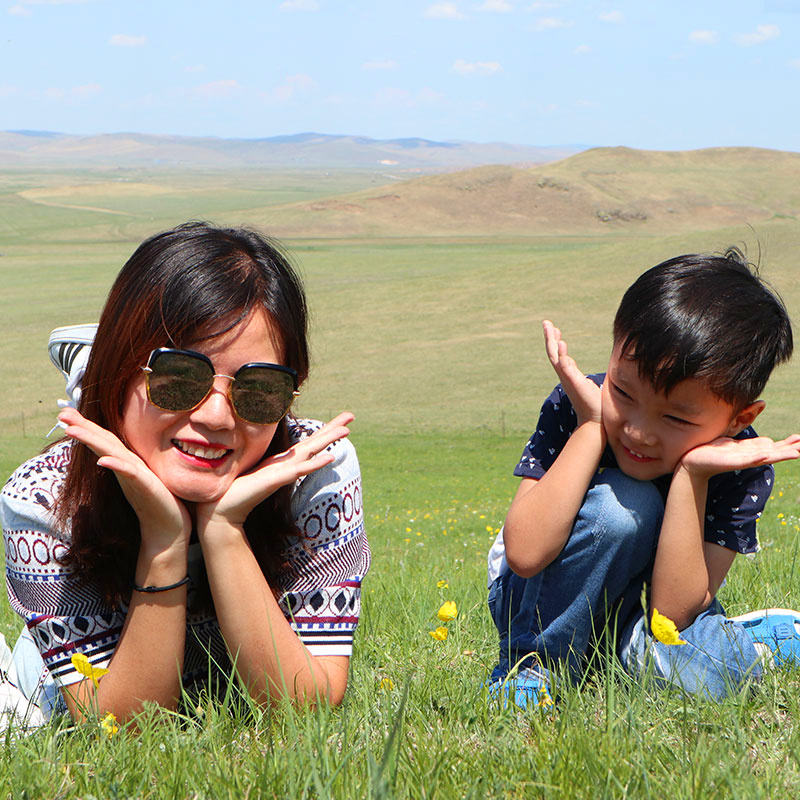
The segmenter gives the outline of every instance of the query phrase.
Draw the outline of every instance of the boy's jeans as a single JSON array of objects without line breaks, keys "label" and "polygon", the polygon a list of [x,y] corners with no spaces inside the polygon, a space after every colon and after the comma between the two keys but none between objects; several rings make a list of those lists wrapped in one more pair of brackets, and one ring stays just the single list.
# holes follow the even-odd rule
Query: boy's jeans
[{"label": "boy's jeans", "polygon": [[529,665],[565,662],[575,676],[583,670],[590,643],[616,621],[617,649],[626,671],[633,676],[653,675],[656,679],[717,700],[737,689],[747,677],[760,678],[761,666],[752,641],[740,624],[727,620],[717,600],[680,634],[687,644],[667,646],[652,639],[641,606],[642,587],[649,580],[663,514],[663,501],[654,484],[631,479],[616,469],[605,469],[593,478],[566,545],[556,559],[539,574],[525,580],[507,569],[493,582],[489,592],[489,608],[500,635],[500,662],[494,674],[505,675],[514,664]]}]

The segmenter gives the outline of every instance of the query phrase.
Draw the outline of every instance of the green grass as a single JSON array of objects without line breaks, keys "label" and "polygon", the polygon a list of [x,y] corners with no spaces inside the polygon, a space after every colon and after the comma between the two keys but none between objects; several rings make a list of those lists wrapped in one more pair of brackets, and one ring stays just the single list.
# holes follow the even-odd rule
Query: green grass
[{"label": "green grass", "polygon": [[[632,683],[613,660],[603,660],[581,685],[564,688],[554,715],[488,709],[478,688],[496,659],[496,634],[486,609],[485,555],[517,485],[511,471],[534,424],[541,403],[555,381],[541,347],[540,320],[550,316],[563,328],[572,352],[586,370],[601,370],[608,355],[611,318],[620,294],[641,270],[669,256],[755,238],[742,227],[664,237],[635,235],[324,240],[308,235],[288,242],[305,276],[313,313],[314,370],[298,409],[324,419],[347,407],[357,414],[352,434],[362,466],[367,526],[373,553],[346,701],[341,709],[258,711],[241,702],[190,708],[181,716],[152,711],[140,720],[141,732],[100,737],[95,727],[47,729],[0,747],[0,796],[64,798],[386,797],[723,798],[795,797],[800,787],[799,673],[774,673],[750,692],[718,704]],[[0,478],[42,447],[64,384],[47,359],[45,344],[51,327],[96,318],[113,276],[143,236],[191,215],[236,222],[253,219],[246,203],[282,202],[282,192],[332,194],[337,178],[318,188],[303,176],[248,176],[246,181],[137,172],[135,180],[180,186],[172,201],[163,193],[154,205],[114,200],[119,216],[32,204],[15,193],[30,188],[111,180],[109,174],[5,174],[0,182],[0,312],[5,323],[0,355],[6,385],[0,416]],[[797,606],[799,593],[800,466],[780,465],[773,499],[760,523],[761,554],[737,559],[721,597],[731,614],[766,606]],[[755,232],[767,248],[766,271],[793,310],[800,306],[800,280],[793,268],[800,226],[787,219],[766,223]],[[771,383],[759,431],[778,436],[797,426],[797,367],[781,369]],[[428,636],[444,600],[455,600],[460,612],[443,643]],[[20,622],[3,602],[0,629],[12,640]],[[341,179],[341,190],[358,188],[358,176]],[[105,207],[102,195],[85,204]]]},{"label": "green grass", "polygon": [[[347,699],[342,708],[308,712],[279,709],[270,713],[204,705],[180,715],[156,713],[143,719],[141,735],[123,731],[109,741],[92,726],[66,731],[48,729],[4,747],[0,770],[0,793],[16,797],[232,798],[237,797],[453,797],[655,798],[794,797],[800,785],[799,673],[776,672],[750,691],[719,704],[635,684],[607,660],[580,685],[563,689],[554,715],[489,709],[478,687],[496,658],[496,634],[485,610],[485,553],[492,535],[485,528],[499,526],[516,481],[508,474],[522,444],[488,435],[453,436],[444,444],[436,434],[419,434],[410,443],[400,436],[362,436],[355,439],[363,464],[374,565],[364,588],[364,604]],[[790,604],[800,588],[796,567],[800,468],[781,467],[773,501],[760,527],[764,551],[753,559],[738,558],[722,596],[732,614],[758,606]],[[435,642],[427,632],[440,624],[435,613],[444,600],[455,600],[460,611],[445,642]],[[391,679],[392,688],[381,688],[383,678]]]}]

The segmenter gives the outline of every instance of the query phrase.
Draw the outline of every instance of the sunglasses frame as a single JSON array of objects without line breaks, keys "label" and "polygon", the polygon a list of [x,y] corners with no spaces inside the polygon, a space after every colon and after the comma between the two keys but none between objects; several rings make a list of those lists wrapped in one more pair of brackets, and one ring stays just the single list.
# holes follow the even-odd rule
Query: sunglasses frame
[{"label": "sunglasses frame", "polygon": [[[239,414],[233,399],[233,387],[237,378],[244,369],[257,367],[287,374],[292,378],[293,386],[293,398],[299,396],[298,385],[298,376],[295,370],[287,366],[265,362],[249,362],[240,366],[232,376],[224,373],[216,373],[213,363],[207,355],[192,350],[167,347],[161,347],[152,350],[148,357],[146,365],[140,367],[146,376],[146,389],[148,400],[155,407],[170,413],[184,413],[192,411],[201,405],[209,396],[213,390],[214,378],[221,377],[229,379],[228,389],[226,395],[236,417],[247,423],[259,425],[276,424],[271,422],[265,422],[261,423],[246,419]],[[211,369],[211,384],[205,395],[195,404],[189,408],[183,409],[170,409],[162,407],[152,399],[150,388],[150,376],[154,371],[150,365],[163,354],[184,355],[206,364]],[[287,414],[291,407],[291,402],[281,418]]]}]

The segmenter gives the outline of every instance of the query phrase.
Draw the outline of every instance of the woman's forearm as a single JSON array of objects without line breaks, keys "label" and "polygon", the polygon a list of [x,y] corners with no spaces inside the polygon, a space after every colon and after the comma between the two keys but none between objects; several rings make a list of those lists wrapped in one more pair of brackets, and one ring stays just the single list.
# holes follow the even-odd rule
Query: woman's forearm
[{"label": "woman's forearm", "polygon": [[224,522],[208,523],[200,536],[210,585],[219,625],[237,672],[254,698],[261,703],[268,703],[278,695],[313,704],[323,698],[335,705],[342,701],[347,684],[348,658],[344,656],[324,658],[312,656],[289,624],[264,576],[241,528]]},{"label": "woman's forearm", "polygon": [[[122,632],[108,668],[109,672],[101,678],[96,689],[91,679],[64,688],[64,695],[73,718],[80,719],[91,713],[112,713],[120,720],[125,720],[142,710],[144,702],[153,702],[167,708],[175,708],[180,697],[185,641],[187,588],[185,584],[166,591],[149,593],[133,591]],[[150,553],[144,545],[138,557],[135,580],[139,586],[168,586],[185,578],[187,567],[186,547],[178,546],[166,552]]]}]

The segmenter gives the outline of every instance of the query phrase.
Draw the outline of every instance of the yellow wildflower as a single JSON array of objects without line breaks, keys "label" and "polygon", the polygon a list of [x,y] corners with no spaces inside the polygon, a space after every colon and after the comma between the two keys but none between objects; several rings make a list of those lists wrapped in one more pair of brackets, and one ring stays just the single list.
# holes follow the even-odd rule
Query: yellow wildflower
[{"label": "yellow wildflower", "polygon": [[543,708],[547,708],[555,705],[550,695],[547,691],[543,691],[540,697],[537,705]]},{"label": "yellow wildflower", "polygon": [[687,643],[680,638],[679,633],[673,621],[669,618],[660,614],[654,607],[651,622],[651,630],[655,638],[667,645],[682,645]]},{"label": "yellow wildflower", "polygon": [[457,616],[458,613],[456,603],[453,601],[445,601],[440,608],[437,615],[440,620],[444,622],[448,622],[454,620]]},{"label": "yellow wildflower", "polygon": [[449,585],[446,580],[439,580],[437,583],[437,588],[441,589],[445,588],[449,588]]},{"label": "yellow wildflower", "polygon": [[86,656],[80,652],[71,657],[72,664],[79,673],[93,681],[95,688],[99,686],[98,679],[107,674],[109,670],[104,668],[94,667]]},{"label": "yellow wildflower", "polygon": [[445,641],[448,636],[448,630],[443,626],[438,626],[435,630],[429,631],[429,635],[436,641]]},{"label": "yellow wildflower", "polygon": [[778,519],[782,519],[784,518],[784,514],[781,512],[782,513],[778,513],[777,517]]},{"label": "yellow wildflower", "polygon": [[392,691],[394,688],[394,684],[392,680],[387,677],[383,677],[380,682],[380,689],[387,691]]},{"label": "yellow wildflower", "polygon": [[116,724],[116,717],[112,712],[108,712],[103,718],[100,723],[100,725],[104,733],[110,738],[117,733],[119,729]]}]

